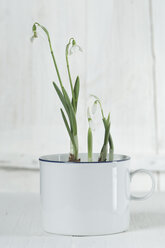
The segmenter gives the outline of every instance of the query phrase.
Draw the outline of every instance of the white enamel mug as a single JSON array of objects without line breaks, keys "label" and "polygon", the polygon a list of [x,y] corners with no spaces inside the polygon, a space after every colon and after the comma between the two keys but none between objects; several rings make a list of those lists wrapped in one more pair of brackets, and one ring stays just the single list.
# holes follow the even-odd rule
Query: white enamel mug
[{"label": "white enamel mug", "polygon": [[[102,235],[122,232],[128,230],[129,226],[130,212],[129,208],[130,200],[144,200],[152,195],[155,186],[153,177],[151,172],[147,170],[141,169],[130,173],[129,169],[130,157],[123,155],[114,155],[114,162],[84,162],[88,159],[86,154],[80,154],[81,162],[77,163],[67,162],[68,158],[68,154],[60,154],[58,155],[49,155],[40,157],[40,177],[41,197],[42,213],[43,227],[45,231],[58,234],[83,236],[90,235]],[[130,181],[134,175],[141,172],[149,175],[152,182],[152,186],[149,192],[141,197],[138,197],[130,194]],[[94,161],[97,161],[99,154],[94,154]]]}]

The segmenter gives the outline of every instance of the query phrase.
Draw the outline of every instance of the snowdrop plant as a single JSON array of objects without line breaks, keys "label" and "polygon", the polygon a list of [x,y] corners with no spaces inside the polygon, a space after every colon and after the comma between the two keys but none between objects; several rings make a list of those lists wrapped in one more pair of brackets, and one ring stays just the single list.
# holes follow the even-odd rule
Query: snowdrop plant
[{"label": "snowdrop plant", "polygon": [[[48,30],[37,22],[35,22],[32,27],[33,35],[31,39],[32,41],[36,38],[38,37],[37,32],[37,27],[40,27],[45,33],[47,37],[51,54],[58,79],[60,85],[60,89],[58,86],[54,81],[53,83],[54,87],[61,102],[65,110],[65,114],[63,110],[64,109],[60,109],[65,125],[71,141],[71,148],[69,160],[72,161],[79,161],[78,154],[78,145],[77,126],[77,122],[76,118],[77,106],[79,94],[80,85],[79,76],[77,76],[74,86],[73,85],[70,72],[69,64],[68,55],[73,53],[73,49],[78,47],[80,51],[80,49],[76,42],[74,38],[71,38],[66,46],[66,51],[65,53],[66,57],[67,69],[69,77],[70,86],[71,88],[72,98],[70,99],[68,94],[62,82],[61,78],[56,61],[55,56],[53,51],[49,33]],[[67,114],[68,120],[66,117]]]},{"label": "snowdrop plant", "polygon": [[92,153],[93,147],[92,149],[93,143],[92,128],[93,124],[93,120],[92,116],[94,117],[95,114],[97,110],[97,105],[99,105],[101,111],[102,119],[104,126],[105,131],[104,136],[104,140],[103,145],[101,149],[100,154],[98,161],[105,161],[107,160],[108,150],[108,143],[109,145],[109,161],[113,161],[114,146],[113,143],[112,137],[110,133],[110,113],[109,113],[107,118],[105,117],[101,103],[100,99],[97,96],[93,95],[92,95],[90,96],[94,98],[94,101],[90,111],[90,107],[88,107],[87,115],[88,119],[89,126],[88,131],[88,161],[91,162],[92,160]]},{"label": "snowdrop plant", "polygon": [[[42,25],[37,22],[35,22],[32,27],[33,36],[31,37],[31,41],[38,37],[37,28],[41,28],[43,30],[47,37],[51,55],[59,83],[60,87],[54,82],[53,83],[54,88],[63,106],[60,110],[66,128],[70,138],[70,152],[69,161],[76,162],[80,162],[79,156],[78,154],[79,150],[78,141],[78,133],[77,120],[76,116],[79,95],[80,85],[79,75],[76,79],[74,84],[70,72],[69,60],[69,56],[78,51],[82,51],[81,47],[77,44],[74,38],[70,38],[65,50],[65,56],[69,81],[71,92],[71,96],[70,98],[62,82],[59,70],[57,65],[48,30]],[[92,117],[95,113],[97,109],[97,105],[101,106],[100,107],[105,130],[104,141],[100,154],[98,161],[107,161],[108,144],[109,142],[109,160],[113,160],[113,154],[114,150],[113,145],[112,138],[110,134],[110,114],[105,118],[101,104],[99,98],[95,96],[91,96],[95,99],[92,107],[92,116],[89,108],[88,109],[88,121],[89,125],[88,134],[88,161],[92,163],[93,136],[92,138]]]}]

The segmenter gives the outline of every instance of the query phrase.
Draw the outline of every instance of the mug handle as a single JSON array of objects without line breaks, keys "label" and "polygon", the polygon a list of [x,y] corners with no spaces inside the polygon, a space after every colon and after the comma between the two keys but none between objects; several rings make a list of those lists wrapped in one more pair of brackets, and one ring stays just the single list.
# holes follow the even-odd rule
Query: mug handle
[{"label": "mug handle", "polygon": [[133,176],[138,173],[144,173],[150,176],[152,183],[152,185],[150,191],[145,194],[146,195],[140,196],[136,196],[132,194],[131,193],[130,199],[133,200],[145,200],[149,198],[153,193],[155,189],[155,181],[153,175],[149,170],[143,169],[140,169],[136,170],[130,173],[130,180],[132,180]]}]

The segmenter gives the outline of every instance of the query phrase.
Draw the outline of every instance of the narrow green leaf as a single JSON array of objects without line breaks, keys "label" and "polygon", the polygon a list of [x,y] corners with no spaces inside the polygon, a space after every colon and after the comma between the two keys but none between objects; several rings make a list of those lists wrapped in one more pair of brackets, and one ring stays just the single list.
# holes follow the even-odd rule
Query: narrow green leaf
[{"label": "narrow green leaf", "polygon": [[62,88],[64,97],[68,108],[69,112],[70,119],[72,123],[72,127],[74,135],[74,136],[77,135],[77,124],[74,110],[69,98],[69,97],[64,87]]},{"label": "narrow green leaf", "polygon": [[105,136],[104,143],[107,144],[108,143],[109,135],[110,128],[110,124],[108,124],[106,129],[105,132]]},{"label": "narrow green leaf", "polygon": [[67,113],[68,113],[68,108],[64,97],[62,93],[55,82],[53,82],[54,87],[63,105]]},{"label": "narrow green leaf", "polygon": [[[74,87],[75,102],[75,113],[77,111],[78,97],[79,97],[80,83],[79,76],[77,76]],[[72,106],[73,104],[73,97],[72,99]]]},{"label": "narrow green leaf", "polygon": [[80,87],[80,83],[79,76],[77,76],[74,87],[74,91],[76,99],[78,100],[79,92]]},{"label": "narrow green leaf", "polygon": [[64,113],[62,109],[60,109],[61,111],[62,116],[67,130],[70,137],[72,143],[75,148],[76,146],[74,139],[74,138],[69,127],[69,125]]},{"label": "narrow green leaf", "polygon": [[110,117],[109,114],[107,120],[105,117],[102,119],[104,124],[105,131],[104,136],[104,141],[100,154],[99,161],[106,161],[107,157],[107,152],[108,152],[107,150],[109,149],[107,149],[109,137],[110,125]]},{"label": "narrow green leaf", "polygon": [[105,117],[101,120],[103,120],[104,127],[106,130],[107,126],[107,122],[105,118]]},{"label": "narrow green leaf", "polygon": [[110,114],[109,112],[107,119],[107,123],[110,123]]},{"label": "narrow green leaf", "polygon": [[[67,113],[70,123],[71,129],[74,129],[74,121],[72,116],[70,112],[71,112],[70,110],[70,106],[68,104],[68,96],[67,98],[65,93],[65,96],[64,96],[56,84],[56,83],[53,82],[54,87],[64,107]],[[63,91],[64,93],[64,90]]]}]

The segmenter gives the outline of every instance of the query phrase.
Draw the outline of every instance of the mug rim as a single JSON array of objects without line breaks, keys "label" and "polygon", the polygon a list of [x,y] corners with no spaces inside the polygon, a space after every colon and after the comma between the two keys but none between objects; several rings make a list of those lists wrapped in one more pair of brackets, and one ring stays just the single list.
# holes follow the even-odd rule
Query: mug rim
[{"label": "mug rim", "polygon": [[[131,157],[127,155],[119,154],[114,154],[115,159],[112,161],[101,161],[103,162],[93,161],[92,162],[84,161],[76,162],[68,161],[53,159],[51,158],[54,156],[66,156],[64,155],[68,156],[70,154],[66,153],[61,153],[57,154],[52,154],[44,155],[39,157],[39,161],[44,162],[46,162],[58,164],[58,163],[65,164],[80,164],[78,165],[85,164],[101,164],[118,163],[127,161],[131,159]],[[97,156],[98,155],[99,157],[99,153],[93,153],[93,155]],[[88,153],[79,153],[79,155],[85,155]]]}]

